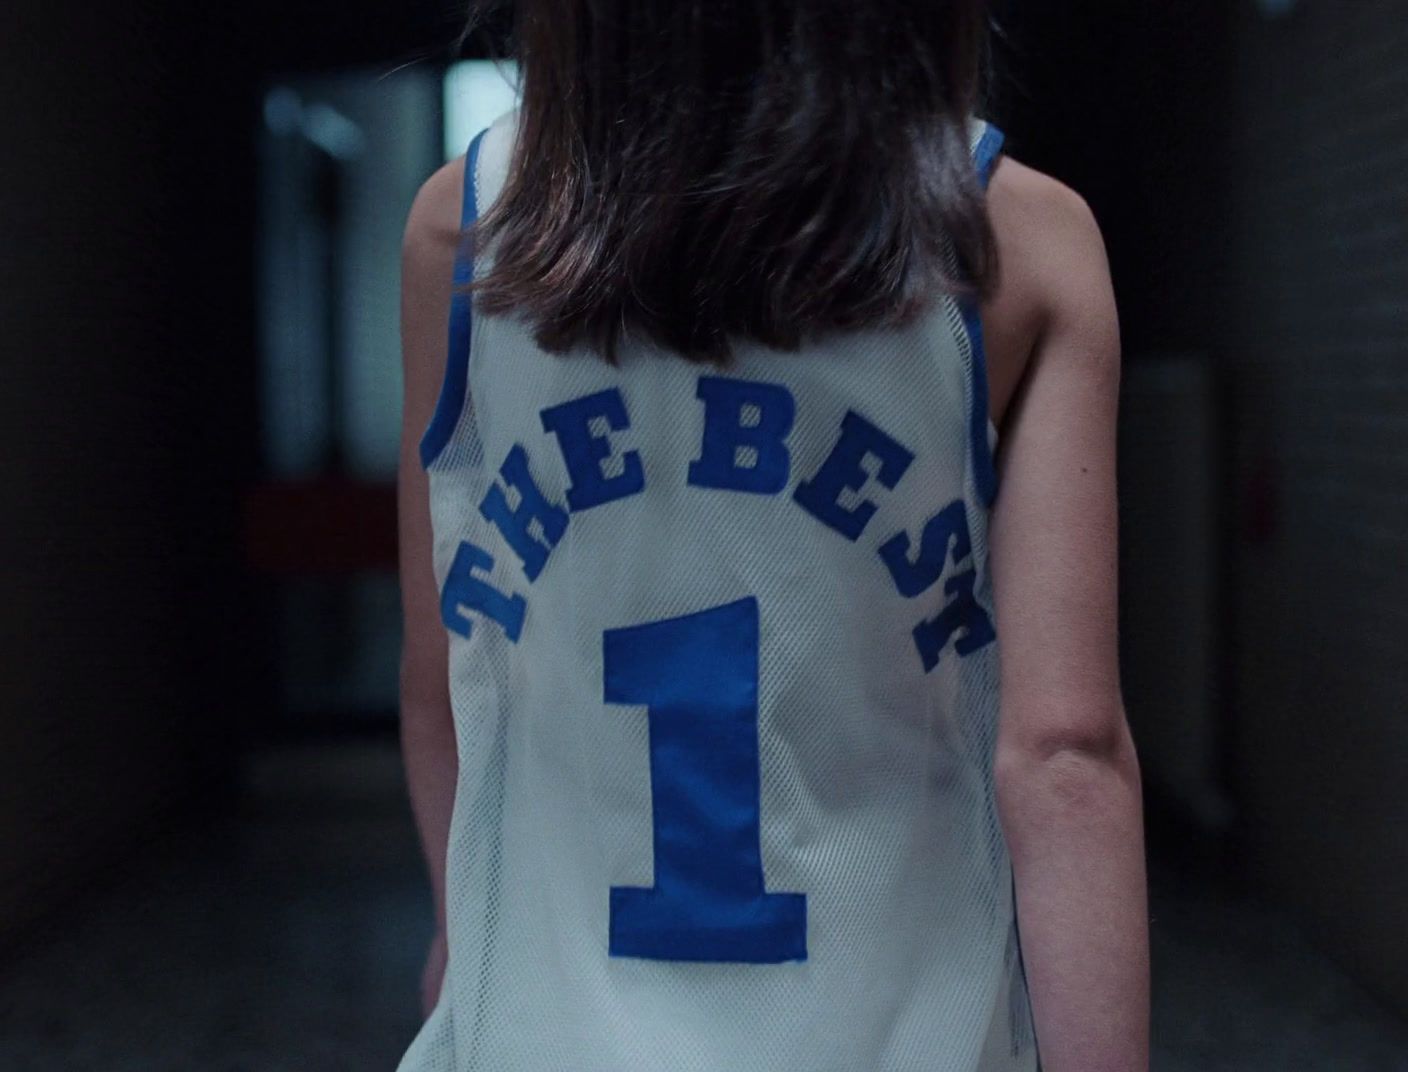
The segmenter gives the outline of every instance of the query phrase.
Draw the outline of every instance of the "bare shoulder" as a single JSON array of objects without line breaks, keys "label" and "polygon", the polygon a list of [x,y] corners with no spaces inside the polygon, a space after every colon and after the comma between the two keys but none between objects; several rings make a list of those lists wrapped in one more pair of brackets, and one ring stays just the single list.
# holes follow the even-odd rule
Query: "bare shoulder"
[{"label": "bare shoulder", "polygon": [[439,168],[422,183],[409,210],[403,237],[403,258],[410,264],[420,264],[429,260],[439,263],[452,263],[459,236],[465,157],[460,155]]},{"label": "bare shoulder", "polygon": [[1109,292],[1109,266],[1103,237],[1095,217],[1086,201],[1074,190],[1054,178],[1005,156],[998,164],[989,187],[988,204],[1005,272],[1010,268],[1013,283],[1021,284],[1023,298],[1034,306],[1041,319],[1088,315],[1103,312]]},{"label": "bare shoulder", "polygon": [[459,244],[464,160],[463,155],[439,168],[421,184],[408,213],[402,240],[401,319],[407,417],[423,427],[433,406],[445,365],[445,329],[452,298],[455,255]]},{"label": "bare shoulder", "polygon": [[1017,389],[1039,344],[1054,333],[1082,335],[1089,353],[1118,360],[1118,331],[1108,261],[1101,231],[1088,204],[1073,188],[1004,154],[996,166],[986,195],[1000,262],[999,286],[984,310],[994,419],[998,422]]},{"label": "bare shoulder", "polygon": [[1054,242],[1080,242],[1102,244],[1093,213],[1083,198],[1073,189],[1051,176],[1004,155],[995,168],[988,190],[988,203],[995,228],[1010,235],[1019,234],[1037,247],[1033,252],[1039,252]]}]

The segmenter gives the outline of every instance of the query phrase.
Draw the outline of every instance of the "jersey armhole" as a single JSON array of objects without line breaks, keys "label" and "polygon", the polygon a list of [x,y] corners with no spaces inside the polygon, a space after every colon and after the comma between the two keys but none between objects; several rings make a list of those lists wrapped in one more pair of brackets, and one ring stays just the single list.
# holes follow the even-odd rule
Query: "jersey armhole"
[{"label": "jersey armhole", "polygon": [[[962,314],[969,345],[971,370],[969,432],[977,491],[984,505],[991,507],[996,498],[998,481],[994,457],[996,433],[989,416],[989,397],[981,311],[977,299],[962,302]],[[974,163],[980,187],[986,192],[1006,137],[998,128],[985,122],[983,132],[973,152]]]},{"label": "jersey armhole", "polygon": [[464,288],[473,280],[474,266],[472,253],[463,233],[477,220],[477,171],[480,146],[487,131],[482,131],[472,139],[466,153],[461,218],[461,239],[454,263],[453,288],[449,313],[448,340],[445,372],[433,417],[420,442],[419,451],[423,467],[428,469],[445,449],[453,435],[466,402],[472,334],[472,297]]}]

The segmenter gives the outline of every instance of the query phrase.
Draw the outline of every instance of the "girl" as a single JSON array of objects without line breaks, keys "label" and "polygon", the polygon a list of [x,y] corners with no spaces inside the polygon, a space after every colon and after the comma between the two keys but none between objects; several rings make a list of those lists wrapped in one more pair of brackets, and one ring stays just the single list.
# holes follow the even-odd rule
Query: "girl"
[{"label": "girl", "polygon": [[1084,203],[1056,182],[1000,155],[1001,134],[977,117],[986,18],[981,0],[518,0],[523,101],[424,186],[409,216],[404,246],[405,443],[400,484],[404,602],[403,745],[440,924],[423,980],[428,1019],[400,1065],[405,1072],[891,1072],[1131,1072],[1148,1066],[1148,963],[1139,773],[1116,678],[1115,426],[1118,334],[1102,241]]}]

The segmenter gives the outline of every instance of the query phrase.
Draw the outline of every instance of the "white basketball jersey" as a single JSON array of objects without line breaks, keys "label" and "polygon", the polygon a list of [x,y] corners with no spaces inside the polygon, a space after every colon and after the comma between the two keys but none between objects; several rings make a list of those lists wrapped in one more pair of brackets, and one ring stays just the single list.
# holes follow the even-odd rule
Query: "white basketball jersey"
[{"label": "white basketball jersey", "polygon": [[[1016,927],[1010,862],[994,803],[993,756],[998,714],[998,623],[994,623],[986,536],[995,483],[979,320],[973,310],[945,297],[912,326],[833,335],[788,354],[741,342],[728,369],[698,365],[628,340],[617,368],[588,353],[545,354],[518,318],[475,315],[457,298],[441,404],[424,441],[459,760],[446,881],[449,961],[440,1001],[401,1063],[402,1072],[1022,1072],[1039,1068]],[[476,140],[467,156],[466,223],[498,194],[506,174],[516,118],[510,112]],[[1002,136],[974,122],[975,165],[985,180]]]}]

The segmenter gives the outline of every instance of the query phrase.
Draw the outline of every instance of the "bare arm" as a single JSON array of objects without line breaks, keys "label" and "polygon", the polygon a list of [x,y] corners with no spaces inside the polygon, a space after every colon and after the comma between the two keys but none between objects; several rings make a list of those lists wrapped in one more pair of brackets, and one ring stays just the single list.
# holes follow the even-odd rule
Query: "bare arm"
[{"label": "bare arm", "polygon": [[1020,236],[1021,274],[1041,313],[1036,346],[1007,418],[1000,460],[1001,490],[994,508],[991,551],[997,617],[1002,635],[1001,719],[995,760],[999,814],[1012,856],[1020,936],[1044,1072],[1144,1072],[1149,1062],[1149,972],[1146,888],[1139,767],[1123,709],[1117,666],[1115,424],[1119,375],[1118,328],[1103,243],[1086,205],[1067,190],[1039,176],[1008,207],[995,181],[994,224]]},{"label": "bare arm", "polygon": [[423,981],[423,1003],[429,1008],[438,994],[443,967],[445,918],[445,861],[458,764],[448,685],[447,638],[440,620],[438,592],[433,572],[427,477],[420,463],[418,444],[433,415],[446,362],[446,338],[459,210],[461,160],[438,171],[422,188],[412,208],[403,240],[401,322],[405,395],[398,481],[398,518],[404,637],[400,680],[402,748],[412,804],[431,880],[438,931]]}]

